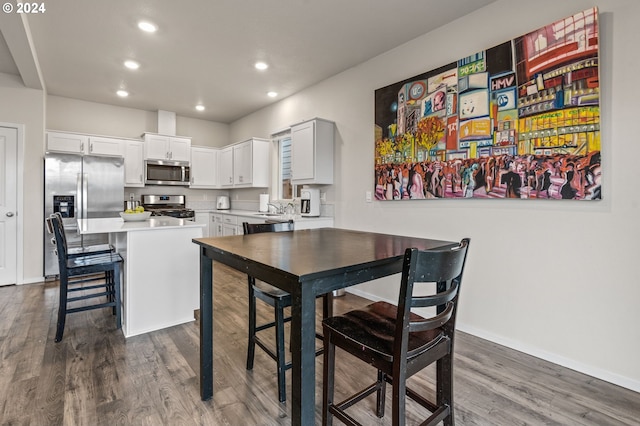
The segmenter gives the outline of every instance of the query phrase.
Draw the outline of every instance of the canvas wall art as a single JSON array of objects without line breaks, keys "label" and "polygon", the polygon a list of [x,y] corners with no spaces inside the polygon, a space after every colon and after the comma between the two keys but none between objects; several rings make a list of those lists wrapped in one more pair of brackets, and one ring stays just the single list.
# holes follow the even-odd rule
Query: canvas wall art
[{"label": "canvas wall art", "polygon": [[412,78],[375,90],[375,187],[377,200],[402,200],[436,198],[503,198],[601,200],[599,48],[597,8],[590,8],[509,41]]}]

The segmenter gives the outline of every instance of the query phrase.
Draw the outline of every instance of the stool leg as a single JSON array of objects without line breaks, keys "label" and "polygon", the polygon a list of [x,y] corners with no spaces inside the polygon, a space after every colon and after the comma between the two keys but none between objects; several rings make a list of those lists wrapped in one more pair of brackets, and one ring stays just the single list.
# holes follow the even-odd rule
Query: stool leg
[{"label": "stool leg", "polygon": [[323,426],[332,426],[332,415],[329,411],[329,406],[333,404],[334,390],[335,358],[335,347],[330,340],[330,333],[325,329],[323,332],[324,338],[323,369],[323,399],[322,422]]},{"label": "stool leg", "polygon": [[252,277],[248,277],[248,338],[247,357],[246,370],[252,370],[254,361],[255,349],[256,319],[256,301],[254,293],[253,285],[255,281]]},{"label": "stool leg", "polygon": [[377,417],[382,418],[384,417],[385,406],[386,388],[386,375],[382,371],[378,370],[377,377],[378,387],[377,394],[376,413]]},{"label": "stool leg", "polygon": [[444,426],[454,426],[455,424],[453,401],[453,380],[452,355],[450,352],[448,355],[440,359],[436,363],[436,398],[438,406],[449,405],[449,414],[443,421]]},{"label": "stool leg", "polygon": [[284,309],[280,303],[276,303],[275,310],[276,349],[276,356],[277,368],[278,384],[279,402],[286,402],[286,372],[284,330]]},{"label": "stool leg", "polygon": [[60,283],[59,290],[59,305],[58,312],[57,327],[55,339],[55,342],[60,342],[62,339],[64,331],[66,316],[68,289],[68,277],[65,272],[61,270],[59,279]]}]

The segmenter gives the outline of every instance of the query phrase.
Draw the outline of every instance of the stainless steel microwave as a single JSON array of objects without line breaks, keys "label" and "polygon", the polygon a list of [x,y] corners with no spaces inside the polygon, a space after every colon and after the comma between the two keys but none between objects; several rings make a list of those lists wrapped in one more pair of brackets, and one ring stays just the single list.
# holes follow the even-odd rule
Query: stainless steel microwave
[{"label": "stainless steel microwave", "polygon": [[145,184],[154,185],[175,185],[188,186],[190,183],[190,170],[189,163],[176,161],[152,160],[145,160]]}]

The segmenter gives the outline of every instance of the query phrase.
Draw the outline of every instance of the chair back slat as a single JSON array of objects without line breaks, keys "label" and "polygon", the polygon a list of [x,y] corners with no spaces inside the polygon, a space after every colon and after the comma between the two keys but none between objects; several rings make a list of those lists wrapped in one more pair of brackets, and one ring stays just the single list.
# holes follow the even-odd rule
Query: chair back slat
[{"label": "chair back slat", "polygon": [[[405,351],[409,332],[417,332],[430,330],[442,327],[444,333],[452,339],[454,331],[458,297],[470,239],[463,239],[458,246],[452,248],[422,251],[414,248],[406,249],[398,305],[395,345],[399,346],[394,352],[399,353]],[[411,319],[411,309],[417,307],[436,307],[436,314],[430,317],[419,320]],[[424,295],[414,296],[414,291],[423,283],[436,284],[436,292],[430,295]]]},{"label": "chair back slat", "polygon": [[275,232],[294,231],[294,224],[292,219],[286,222],[268,223],[251,224],[247,222],[243,222],[243,228],[244,234],[252,234],[270,232]]},{"label": "chair back slat", "polygon": [[68,253],[66,239],[63,225],[61,216],[54,213],[48,218],[50,219],[49,223],[52,227],[58,256],[58,261],[60,268],[61,272],[64,268],[66,271],[66,261]]}]

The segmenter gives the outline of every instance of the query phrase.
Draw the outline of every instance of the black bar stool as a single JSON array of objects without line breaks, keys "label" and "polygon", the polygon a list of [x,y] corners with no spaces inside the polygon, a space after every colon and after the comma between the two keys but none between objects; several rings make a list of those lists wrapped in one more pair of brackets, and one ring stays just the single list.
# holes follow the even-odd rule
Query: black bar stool
[{"label": "black bar stool", "polygon": [[[442,422],[447,426],[454,425],[453,384],[453,351],[456,311],[469,240],[464,238],[457,247],[452,248],[420,251],[414,248],[406,250],[397,307],[386,302],[377,302],[360,309],[323,320],[324,348],[323,383],[323,426],[331,425],[334,416],[344,423],[352,426],[360,424],[344,410],[375,392],[377,396],[376,415],[380,418],[384,417],[386,383],[392,383],[392,425],[405,426],[405,404],[407,396],[433,413],[420,425],[433,426]],[[378,369],[377,379],[373,384],[340,402],[334,402],[335,351],[336,346]],[[407,379],[434,362],[437,364],[435,402],[427,399],[407,386]],[[426,296],[414,296],[414,287],[418,288],[420,283],[435,283],[436,293]],[[428,319],[411,312],[411,308],[436,307],[436,314]],[[423,290],[415,294],[424,294]]]},{"label": "black bar stool", "polygon": [[[60,342],[63,336],[66,318],[66,314],[94,309],[111,307],[116,319],[116,328],[121,329],[120,271],[123,260],[121,256],[113,251],[102,252],[86,255],[76,253],[71,255],[68,250],[61,217],[54,214],[47,218],[47,227],[53,231],[59,267],[59,279],[60,283],[57,327],[55,341]],[[85,303],[72,307],[68,305],[77,302],[85,301],[96,298],[105,298],[107,301],[99,301],[89,304]],[[72,294],[79,294],[78,296],[68,297]]]},{"label": "black bar stool", "polygon": [[[292,304],[290,294],[276,287],[248,276],[249,304],[249,326],[247,360],[247,370],[253,370],[253,365],[256,345],[263,349],[277,364],[278,388],[279,402],[286,402],[286,396],[285,371],[291,368],[291,362],[285,362],[285,352],[284,329],[285,323],[291,321],[291,317],[285,317],[284,309]],[[244,234],[251,234],[267,232],[273,232],[294,231],[293,221],[275,223],[255,224],[243,223]],[[256,298],[261,300],[274,308],[276,319],[272,322],[256,326]],[[256,333],[269,328],[275,328],[276,336],[276,348],[275,353]],[[332,312],[332,299],[330,293],[323,295],[323,318],[328,318]],[[323,349],[316,350],[316,356],[322,354]],[[322,339],[322,335],[316,334],[317,338]]]}]

